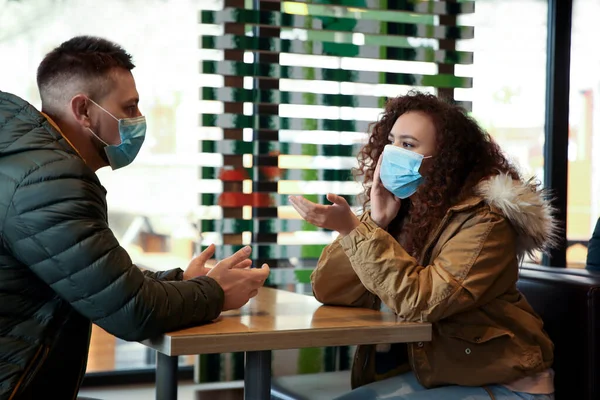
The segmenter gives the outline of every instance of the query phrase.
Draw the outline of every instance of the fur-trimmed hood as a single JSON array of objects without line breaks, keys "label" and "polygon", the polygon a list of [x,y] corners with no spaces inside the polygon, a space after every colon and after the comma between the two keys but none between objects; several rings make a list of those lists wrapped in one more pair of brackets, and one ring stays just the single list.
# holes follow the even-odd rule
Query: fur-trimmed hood
[{"label": "fur-trimmed hood", "polygon": [[527,254],[531,255],[536,251],[546,251],[558,245],[560,237],[558,224],[554,216],[555,211],[551,204],[546,191],[539,189],[538,185],[531,180],[527,181],[519,181],[506,174],[498,174],[481,183],[476,187],[476,192],[487,204],[501,212],[511,223],[518,234],[517,247],[517,253],[521,258]]}]

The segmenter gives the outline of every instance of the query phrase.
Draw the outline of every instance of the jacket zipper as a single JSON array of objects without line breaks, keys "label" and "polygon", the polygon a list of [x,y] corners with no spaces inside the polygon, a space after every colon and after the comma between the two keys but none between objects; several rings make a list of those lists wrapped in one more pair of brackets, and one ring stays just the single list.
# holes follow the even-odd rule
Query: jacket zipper
[{"label": "jacket zipper", "polygon": [[28,365],[23,374],[17,383],[9,399],[10,400],[16,399],[15,395],[16,396],[23,383],[35,375],[39,369],[43,364],[49,352],[49,347],[42,345],[40,345],[29,365]]},{"label": "jacket zipper", "polygon": [[[82,376],[83,373],[85,368],[82,366],[81,365],[78,377],[78,385],[77,390],[75,390],[72,400],[76,400],[77,399],[80,386],[81,386]],[[86,362],[85,364],[87,364]]]},{"label": "jacket zipper", "polygon": [[[82,377],[85,373],[87,369],[87,364],[89,355],[89,350],[88,352],[86,354],[81,366],[80,367],[78,378],[78,384],[77,389],[74,393],[74,395],[73,400],[77,400],[79,390],[81,386],[82,381]],[[90,349],[89,348],[91,337],[92,332],[92,328],[90,325],[89,329],[88,338],[88,346],[87,344],[88,350]]]},{"label": "jacket zipper", "polygon": [[428,254],[432,251],[431,247],[433,246],[434,242],[436,242],[439,236],[443,230],[447,225],[449,220],[453,214],[453,210],[449,210],[439,224],[433,236],[432,235],[424,248],[426,250],[422,254],[421,261],[420,259],[420,264],[424,264],[425,260],[429,258]]},{"label": "jacket zipper", "polygon": [[[420,262],[420,264],[424,264],[426,260],[429,262],[430,254],[432,250],[433,243],[436,242],[443,229],[447,226],[448,222],[454,213],[452,210],[448,210],[448,211],[438,226],[435,232],[431,237],[425,247],[425,251],[422,255]],[[408,345],[410,353],[410,357],[409,363],[414,374],[418,382],[422,385],[416,366],[415,360],[414,345],[410,343]]]}]

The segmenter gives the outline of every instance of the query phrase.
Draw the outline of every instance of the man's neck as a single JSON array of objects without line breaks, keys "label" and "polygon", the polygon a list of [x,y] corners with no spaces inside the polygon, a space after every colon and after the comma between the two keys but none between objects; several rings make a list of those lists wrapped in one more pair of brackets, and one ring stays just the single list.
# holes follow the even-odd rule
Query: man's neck
[{"label": "man's neck", "polygon": [[105,162],[99,157],[95,148],[88,135],[82,135],[79,131],[78,125],[66,121],[60,117],[44,111],[41,112],[85,162],[94,172],[106,165]]}]

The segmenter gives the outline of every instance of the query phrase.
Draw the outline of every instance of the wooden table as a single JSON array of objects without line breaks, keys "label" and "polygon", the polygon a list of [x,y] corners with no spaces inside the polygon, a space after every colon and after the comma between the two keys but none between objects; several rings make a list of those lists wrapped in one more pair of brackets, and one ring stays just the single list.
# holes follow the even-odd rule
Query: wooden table
[{"label": "wooden table", "polygon": [[410,323],[397,321],[396,314],[357,308],[323,306],[314,297],[263,287],[257,296],[241,309],[223,313],[216,321],[208,324],[165,334],[157,338],[141,342],[157,351],[156,396],[157,400],[173,400],[177,398],[177,356],[215,353],[246,352],[245,377],[245,400],[264,400],[270,398],[271,376],[271,350],[312,347],[431,341],[431,325],[426,323]]}]

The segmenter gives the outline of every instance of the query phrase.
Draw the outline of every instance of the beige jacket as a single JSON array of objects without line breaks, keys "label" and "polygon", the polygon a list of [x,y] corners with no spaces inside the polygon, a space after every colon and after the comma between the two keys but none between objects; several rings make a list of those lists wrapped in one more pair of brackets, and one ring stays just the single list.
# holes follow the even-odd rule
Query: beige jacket
[{"label": "beige jacket", "polygon": [[528,252],[543,249],[556,241],[556,228],[551,207],[539,192],[527,183],[515,181],[505,175],[498,175],[478,185],[477,196],[451,208],[432,235],[418,260],[409,255],[396,240],[372,221],[368,213],[363,214],[360,225],[347,236],[339,238],[325,249],[312,276],[313,291],[317,299],[326,304],[378,308],[381,300],[405,321],[424,321],[433,323],[433,338],[431,342],[411,344],[407,346],[395,345],[385,353],[376,352],[374,346],[360,346],[356,353],[352,377],[354,387],[406,371],[409,365],[422,385],[428,388],[451,384],[473,386],[509,383],[548,369],[553,361],[553,344],[543,329],[542,321],[516,287],[520,260]]}]

